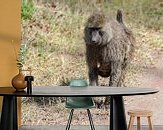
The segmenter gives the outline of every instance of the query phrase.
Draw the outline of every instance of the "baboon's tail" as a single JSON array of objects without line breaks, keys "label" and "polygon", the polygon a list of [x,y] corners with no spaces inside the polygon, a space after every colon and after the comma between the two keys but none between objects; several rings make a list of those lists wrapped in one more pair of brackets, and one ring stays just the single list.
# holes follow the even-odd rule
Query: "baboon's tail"
[{"label": "baboon's tail", "polygon": [[117,12],[117,18],[116,18],[118,22],[123,24],[123,21],[122,10],[118,9]]}]

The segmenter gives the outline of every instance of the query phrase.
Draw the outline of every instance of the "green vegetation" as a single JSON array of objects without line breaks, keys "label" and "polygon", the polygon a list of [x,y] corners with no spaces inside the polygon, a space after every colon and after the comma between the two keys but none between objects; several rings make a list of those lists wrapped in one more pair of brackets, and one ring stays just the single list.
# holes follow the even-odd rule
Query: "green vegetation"
[{"label": "green vegetation", "polygon": [[151,1],[145,0],[136,0],[134,1],[132,0],[128,2],[124,5],[124,7],[127,11],[129,19],[132,22],[136,22],[136,24],[140,24],[148,28],[159,29],[163,29],[163,24],[162,20],[163,12],[163,2],[160,1],[162,0],[149,0]]},{"label": "green vegetation", "polygon": [[32,0],[22,0],[21,14],[22,19],[25,20],[30,20],[32,17],[34,13],[35,9],[34,5]]},{"label": "green vegetation", "polygon": [[25,44],[22,44],[19,51],[17,61],[17,66],[19,70],[20,68],[20,71],[25,63],[25,57],[27,52],[27,48]]},{"label": "green vegetation", "polygon": [[[22,35],[23,42],[27,41],[27,51],[25,63],[25,67],[31,67],[33,71],[32,72],[35,78],[34,85],[56,85],[65,84],[74,78],[81,78],[88,79],[87,72],[87,68],[85,60],[85,50],[83,36],[83,30],[85,22],[87,18],[93,11],[97,10],[101,10],[107,13],[111,13],[115,16],[117,9],[123,9],[124,15],[124,20],[127,25],[131,28],[135,35],[137,41],[135,55],[127,77],[126,83],[130,85],[135,83],[136,84],[134,79],[137,74],[141,75],[140,73],[142,68],[154,64],[153,60],[152,53],[157,50],[161,50],[162,46],[161,43],[162,41],[158,34],[160,30],[162,30],[163,25],[162,21],[163,3],[159,0],[115,0],[48,0],[22,0]],[[102,86],[103,85],[107,84],[107,80]]]},{"label": "green vegetation", "polygon": [[[81,78],[88,79],[87,71],[87,67],[85,59],[85,47],[83,37],[83,30],[86,19],[93,11],[100,10],[104,11],[106,13],[112,13],[114,17],[118,8],[123,9],[124,15],[124,20],[127,26],[130,27],[135,35],[137,41],[135,51],[134,57],[130,66],[125,82],[127,86],[139,86],[139,81],[141,78],[145,68],[149,68],[155,67],[155,54],[159,54],[163,49],[162,28],[163,30],[163,5],[162,0],[22,0],[22,44],[26,44],[26,49],[24,57],[24,69],[30,67],[32,68],[32,74],[35,79],[32,86],[49,85],[67,85],[72,78]],[[64,106],[64,103],[56,104],[56,103],[64,101],[64,98],[58,98],[47,97],[43,98],[23,98],[23,123],[26,124],[30,123],[35,124],[54,124],[55,116],[60,122],[60,118],[62,123],[67,122],[68,113]],[[97,118],[106,116],[106,120],[108,117],[108,112],[101,109],[95,109],[93,115]],[[102,85],[108,84],[108,79],[100,79]],[[80,116],[76,116],[77,120],[79,121],[78,117],[81,117],[82,123],[85,123],[81,115],[86,116],[80,112]],[[28,101],[35,101],[37,104],[30,102]],[[38,107],[38,103],[43,106]],[[54,103],[56,107],[52,107]],[[44,107],[45,105],[49,105],[48,107]],[[30,110],[31,115],[25,113],[29,113]]]}]

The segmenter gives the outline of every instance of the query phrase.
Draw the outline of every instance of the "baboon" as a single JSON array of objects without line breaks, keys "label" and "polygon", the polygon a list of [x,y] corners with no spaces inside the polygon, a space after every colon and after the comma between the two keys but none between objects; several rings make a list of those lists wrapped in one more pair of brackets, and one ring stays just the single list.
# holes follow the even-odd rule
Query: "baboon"
[{"label": "baboon", "polygon": [[86,61],[87,61],[90,85],[94,86],[98,85],[98,75],[102,77],[108,77],[109,79],[109,86],[119,87],[123,86],[123,80],[125,75],[126,69],[131,59],[134,48],[134,44],[135,40],[132,31],[126,27],[123,21],[122,11],[118,9],[116,17],[114,18],[101,12],[93,13],[88,19],[85,26],[84,33],[84,38],[86,45]]}]

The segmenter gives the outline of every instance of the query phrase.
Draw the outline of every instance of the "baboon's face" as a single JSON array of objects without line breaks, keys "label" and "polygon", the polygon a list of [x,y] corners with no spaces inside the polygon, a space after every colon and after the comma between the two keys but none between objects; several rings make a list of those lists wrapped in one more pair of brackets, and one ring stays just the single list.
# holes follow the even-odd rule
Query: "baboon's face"
[{"label": "baboon's face", "polygon": [[102,44],[102,39],[103,33],[101,29],[102,28],[97,28],[91,27],[93,28],[88,28],[89,38],[89,42],[87,44],[95,45],[99,45]]},{"label": "baboon's face", "polygon": [[107,44],[112,38],[113,37],[111,29],[109,25],[108,24],[106,28],[105,26],[103,27],[86,27],[85,30],[85,41],[87,45],[98,46],[102,46]]}]

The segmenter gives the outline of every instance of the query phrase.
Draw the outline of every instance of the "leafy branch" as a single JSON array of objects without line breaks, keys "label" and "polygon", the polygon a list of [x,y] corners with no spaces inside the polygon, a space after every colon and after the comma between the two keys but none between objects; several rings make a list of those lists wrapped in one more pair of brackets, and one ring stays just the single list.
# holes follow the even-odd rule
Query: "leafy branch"
[{"label": "leafy branch", "polygon": [[22,68],[25,63],[25,57],[27,53],[27,49],[26,44],[22,44],[19,51],[17,61],[17,66],[19,69],[23,69]]}]

